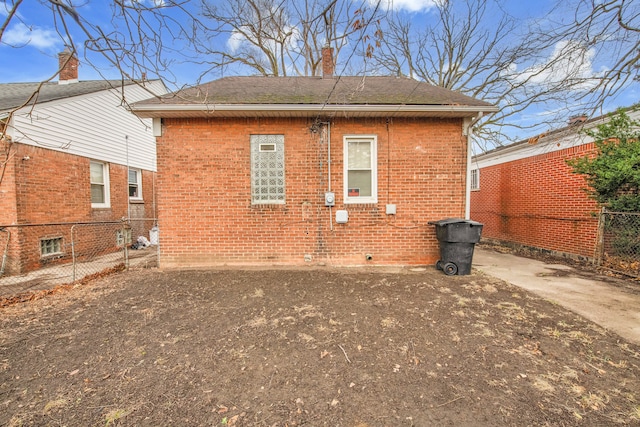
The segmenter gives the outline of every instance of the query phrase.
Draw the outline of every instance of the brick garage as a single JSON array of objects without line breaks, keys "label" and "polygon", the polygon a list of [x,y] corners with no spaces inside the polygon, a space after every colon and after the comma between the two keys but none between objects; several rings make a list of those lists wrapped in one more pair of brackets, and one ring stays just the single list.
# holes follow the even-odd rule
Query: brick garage
[{"label": "brick garage", "polygon": [[593,257],[597,233],[597,218],[592,214],[599,210],[596,202],[588,198],[584,190],[586,184],[583,177],[572,173],[570,167],[566,164],[566,160],[584,156],[594,152],[593,142],[580,145],[481,168],[480,173],[480,190],[471,192],[471,215],[474,220],[484,223],[483,237],[586,258]]},{"label": "brick garage", "polygon": [[[467,175],[467,138],[463,131],[477,112],[494,110],[493,106],[452,92],[407,79],[387,78],[295,78],[257,78],[227,78],[172,95],[135,104],[132,109],[139,117],[154,117],[157,134],[158,172],[158,197],[161,267],[195,267],[234,264],[240,265],[325,263],[335,265],[388,264],[432,264],[438,259],[438,244],[430,220],[464,216]],[[284,198],[282,203],[258,204],[252,198],[252,163],[251,140],[253,135],[279,135],[284,142]],[[356,135],[375,139],[377,157],[373,174],[377,180],[376,200],[359,202],[360,193],[347,193],[344,160],[348,137]],[[335,191],[335,207],[325,207],[325,192]],[[347,212],[348,221],[337,223],[337,211]],[[388,204],[396,212],[387,214]]]}]

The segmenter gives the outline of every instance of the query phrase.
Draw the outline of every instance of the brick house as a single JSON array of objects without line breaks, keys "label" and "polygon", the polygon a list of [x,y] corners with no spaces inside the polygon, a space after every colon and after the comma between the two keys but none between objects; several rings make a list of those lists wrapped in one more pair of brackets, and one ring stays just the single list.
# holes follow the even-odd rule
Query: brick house
[{"label": "brick house", "polygon": [[331,49],[324,49],[324,77],[228,77],[158,98],[133,104],[132,111],[140,117],[153,119],[157,133],[158,171],[158,195],[161,267],[201,267],[223,265],[261,265],[322,264],[341,265],[384,264],[427,264],[438,260],[438,244],[430,220],[465,216],[466,202],[468,151],[467,130],[472,120],[483,112],[496,111],[494,106],[457,93],[406,78],[386,77],[334,77]]},{"label": "brick house", "polygon": [[69,51],[59,54],[60,78],[59,82],[0,84],[0,236],[0,257],[10,236],[8,256],[3,265],[9,269],[4,273],[20,273],[39,268],[54,261],[64,262],[70,256],[68,224],[82,222],[114,221],[124,218],[152,218],[156,215],[155,196],[156,152],[150,120],[141,120],[130,113],[123,104],[122,99],[132,102],[148,98],[155,93],[163,94],[167,91],[162,81],[146,81],[143,85],[120,81],[78,81],[78,60]]},{"label": "brick house", "polygon": [[[595,152],[594,140],[579,132],[586,128],[593,128],[607,121],[607,115],[588,120],[584,117],[572,119],[566,127],[489,151],[472,158],[471,216],[478,221],[484,223],[483,238],[542,250],[570,257],[587,259],[593,257],[596,245],[598,220],[594,215],[599,209],[597,203],[588,197],[585,191],[586,183],[582,176],[573,174],[565,160],[581,157]],[[629,116],[637,120],[640,115],[638,111],[629,111]]]}]

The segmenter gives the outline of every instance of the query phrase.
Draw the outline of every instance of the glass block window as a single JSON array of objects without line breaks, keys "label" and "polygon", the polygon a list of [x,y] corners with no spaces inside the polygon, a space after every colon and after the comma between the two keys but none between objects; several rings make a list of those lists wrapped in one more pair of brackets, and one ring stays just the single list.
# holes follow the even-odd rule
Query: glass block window
[{"label": "glass block window", "polygon": [[252,204],[285,204],[285,180],[284,135],[251,135],[251,180]]},{"label": "glass block window", "polygon": [[57,237],[59,238],[44,239],[40,241],[41,257],[62,253],[62,237]]}]

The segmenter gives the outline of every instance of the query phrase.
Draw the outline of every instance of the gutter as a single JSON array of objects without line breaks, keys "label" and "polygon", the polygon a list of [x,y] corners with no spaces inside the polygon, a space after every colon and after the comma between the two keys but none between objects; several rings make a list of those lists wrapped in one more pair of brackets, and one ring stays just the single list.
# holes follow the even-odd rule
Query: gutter
[{"label": "gutter", "polygon": [[430,114],[447,113],[453,116],[462,117],[472,117],[481,112],[491,112],[498,111],[498,107],[488,106],[438,105],[357,104],[255,104],[135,104],[129,108],[133,113],[142,118],[165,117],[178,117],[183,113],[202,113],[204,117],[214,115],[219,112],[268,113],[313,113],[328,112],[381,113],[391,114],[401,113],[421,113]]}]

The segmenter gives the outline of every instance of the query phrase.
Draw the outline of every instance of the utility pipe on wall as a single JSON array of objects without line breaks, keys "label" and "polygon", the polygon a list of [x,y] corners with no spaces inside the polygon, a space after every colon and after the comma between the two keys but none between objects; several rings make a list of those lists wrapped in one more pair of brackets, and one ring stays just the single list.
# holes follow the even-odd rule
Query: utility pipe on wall
[{"label": "utility pipe on wall", "polygon": [[[327,122],[321,122],[326,126],[327,144],[327,153],[328,159],[327,157],[328,178],[327,191],[330,192],[332,187],[331,184],[331,122],[329,121]],[[329,212],[330,230],[333,231],[333,225],[332,208],[333,207],[329,206]]]}]

